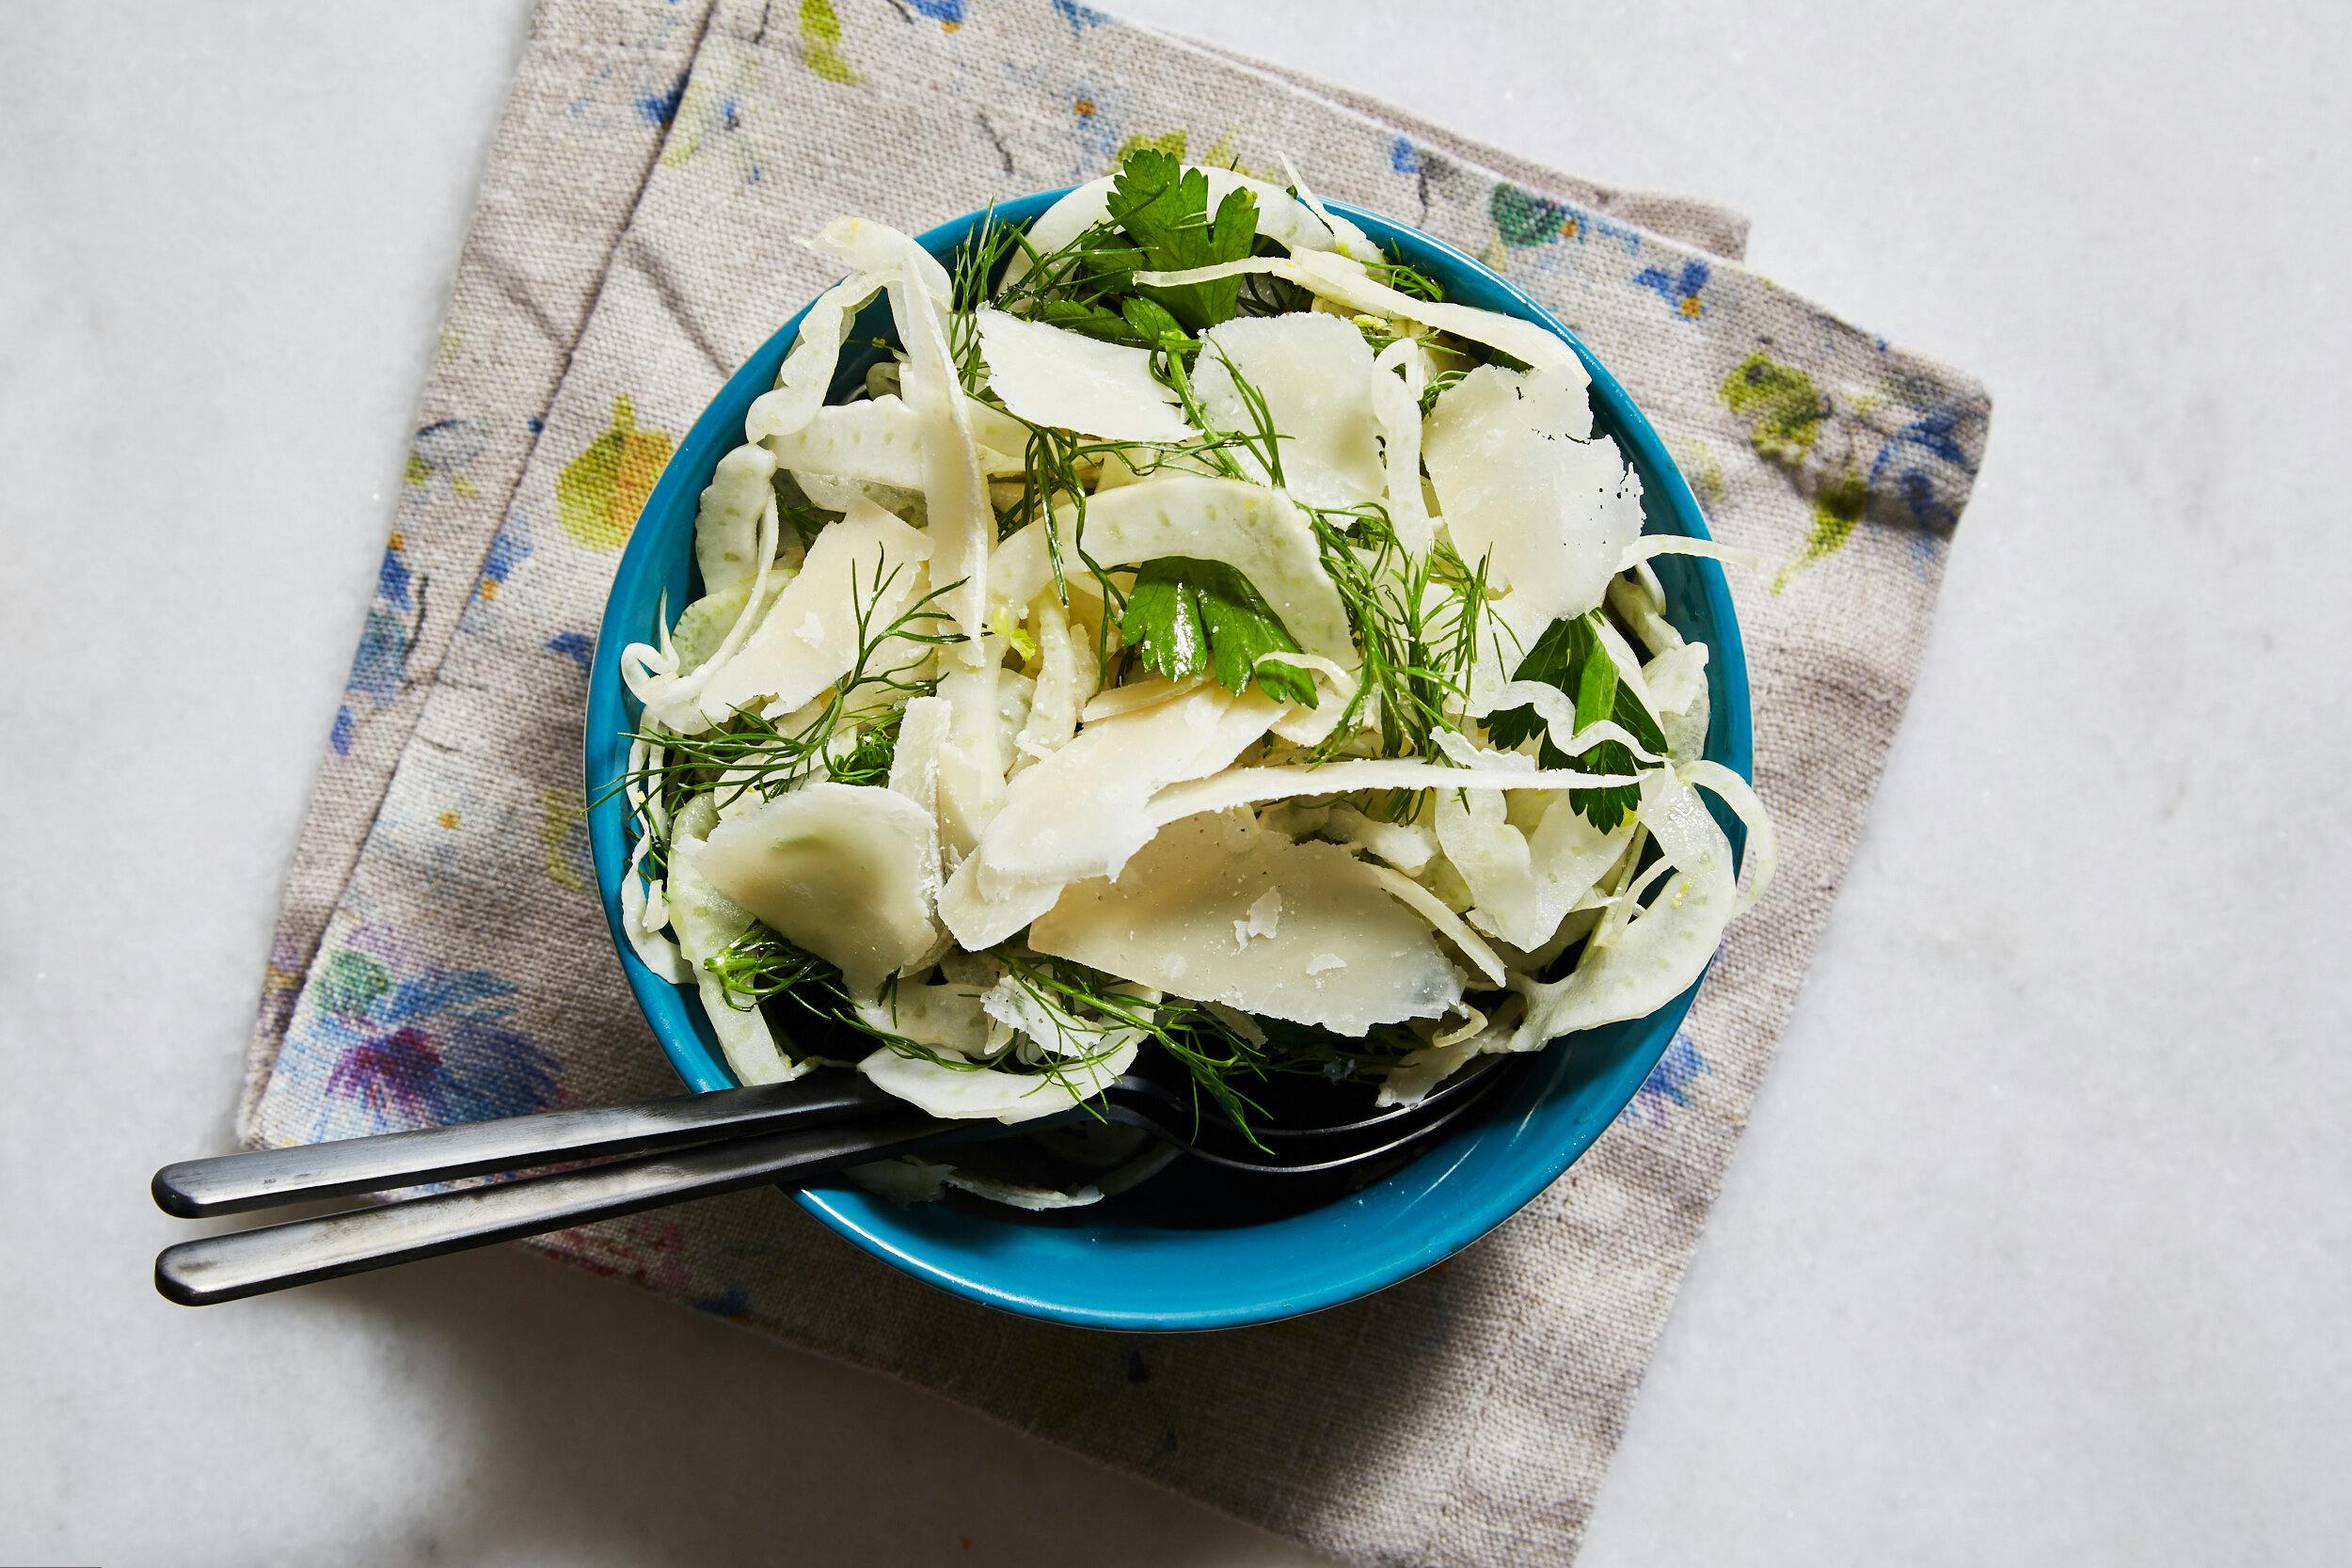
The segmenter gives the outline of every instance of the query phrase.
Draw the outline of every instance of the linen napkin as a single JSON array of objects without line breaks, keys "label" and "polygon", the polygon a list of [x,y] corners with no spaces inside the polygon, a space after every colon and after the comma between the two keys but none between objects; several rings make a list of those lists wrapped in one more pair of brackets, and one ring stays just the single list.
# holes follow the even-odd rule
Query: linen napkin
[{"label": "linen napkin", "polygon": [[1036,1324],[934,1292],[846,1245],[771,1190],[612,1223],[532,1243],[805,1347],[906,1377],[1351,1562],[1559,1565],[1569,1557],[1844,868],[1912,683],[1948,545],[1980,459],[1990,404],[1976,383],[1846,324],[1738,266],[1745,223],[1709,204],[1596,187],[1312,81],[1121,22],[1072,0],[543,0],[491,152],[364,630],[294,863],[266,979],[239,1125],[250,1143],[274,1145],[656,1094],[676,1086],[624,987],[594,894],[579,768],[585,672],[617,552],[671,451],[727,374],[832,272],[795,243],[841,213],[917,230],[1000,197],[1093,178],[1139,143],[1279,176],[1283,153],[1326,195],[1402,217],[1479,256],[1544,301],[1612,366],[1664,435],[1721,536],[1766,562],[1735,585],[1752,670],[1758,788],[1776,813],[1785,856],[1772,897],[1734,927],[1691,1017],[1630,1109],[1561,1182],[1454,1263],[1365,1301],[1287,1324],[1206,1336],[1125,1338]]}]

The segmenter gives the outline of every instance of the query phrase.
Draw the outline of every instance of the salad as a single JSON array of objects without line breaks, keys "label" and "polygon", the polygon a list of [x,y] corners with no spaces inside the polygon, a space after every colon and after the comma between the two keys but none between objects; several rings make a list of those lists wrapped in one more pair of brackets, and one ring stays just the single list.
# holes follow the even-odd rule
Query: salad
[{"label": "salad", "polygon": [[[1689,986],[1771,875],[1771,826],[1745,781],[1704,757],[1708,650],[1676,632],[1651,557],[1720,551],[1703,541],[1644,533],[1640,480],[1592,420],[1585,369],[1566,342],[1533,323],[1456,304],[1310,193],[1142,150],[1022,227],[985,219],[948,268],[898,231],[844,217],[812,242],[850,274],[809,308],[791,353],[702,495],[693,546],[703,594],[622,657],[643,716],[623,782],[638,832],[622,898],[628,942],[657,974],[694,986],[735,1075],[772,1083],[837,1060],[933,1116],[1020,1122],[1064,1112],[1141,1061],[1247,1128],[1257,1086],[1292,1072],[1374,1084],[1382,1104],[1411,1104],[1472,1059],[1657,1010]],[[1701,790],[1721,798],[1748,826],[1747,887]],[[883,351],[843,400],[827,394],[874,349]],[[884,300],[895,343],[857,322]]]}]

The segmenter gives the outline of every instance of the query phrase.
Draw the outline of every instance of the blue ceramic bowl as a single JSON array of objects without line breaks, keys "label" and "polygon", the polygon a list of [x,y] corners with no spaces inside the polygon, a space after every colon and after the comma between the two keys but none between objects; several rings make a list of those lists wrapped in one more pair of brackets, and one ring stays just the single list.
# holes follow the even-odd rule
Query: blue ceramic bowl
[{"label": "blue ceramic bowl", "polygon": [[[798,1191],[798,1202],[850,1242],[933,1285],[993,1307],[1059,1323],[1120,1330],[1192,1330],[1244,1325],[1311,1312],[1370,1293],[1439,1262],[1495,1227],[1557,1179],[1629,1103],[1672,1041],[1697,987],[1654,1015],[1557,1042],[1525,1072],[1508,1101],[1366,1189],[1306,1212],[1219,1228],[1170,1228],[1122,1217],[1119,1201],[1042,1223],[1011,1211],[983,1212],[944,1203],[903,1207],[844,1184]],[[662,595],[675,610],[693,589],[692,539],[698,499],[722,454],[739,442],[749,404],[771,386],[802,320],[796,314],[728,381],[673,457],[642,514],[617,570],[594,659],[585,733],[588,796],[596,800],[623,770],[638,708],[617,674],[621,649],[651,635]],[[1613,437],[1643,481],[1646,531],[1708,537],[1700,510],[1650,423],[1591,352],[1525,294],[1470,258],[1406,226],[1333,203],[1391,252],[1440,282],[1451,299],[1528,319],[1566,340],[1590,370],[1596,427]],[[621,940],[618,895],[630,843],[625,804],[609,795],[592,811],[591,832],[599,885],[627,978],[676,1071],[697,1091],[734,1083],[693,993],[655,977]],[[1724,576],[1714,562],[1670,556],[1656,561],[1678,629],[1708,646],[1711,719],[1706,755],[1746,776],[1751,765],[1749,689],[1740,634]],[[948,260],[986,215],[976,212],[919,237],[931,253]],[[1062,193],[1052,191],[997,206],[1000,219],[1026,223]],[[834,394],[846,393],[864,365],[846,363]],[[887,315],[875,314],[851,338],[887,330]],[[1719,809],[1718,816],[1739,845],[1739,825]]]}]

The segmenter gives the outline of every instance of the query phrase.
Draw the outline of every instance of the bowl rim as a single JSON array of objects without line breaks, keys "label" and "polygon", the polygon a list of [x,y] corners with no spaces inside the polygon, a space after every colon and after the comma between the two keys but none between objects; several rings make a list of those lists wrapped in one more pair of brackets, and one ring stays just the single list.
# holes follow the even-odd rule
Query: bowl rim
[{"label": "bowl rim", "polygon": [[[1018,1289],[944,1264],[905,1239],[911,1212],[850,1188],[790,1188],[800,1206],[863,1250],[951,1294],[1020,1315],[1070,1325],[1124,1331],[1185,1331],[1243,1326],[1303,1315],[1373,1293],[1445,1260],[1506,1220],[1561,1177],[1626,1110],[1675,1038],[1713,963],[1692,985],[1663,1007],[1608,1029],[1647,1032],[1655,1038],[1612,1071],[1605,1111],[1577,1104],[1564,1088],[1580,1054],[1545,1049],[1512,1098],[1519,1113],[1500,1160],[1524,1143],[1540,1146],[1513,1166],[1513,1179],[1480,1187],[1410,1244],[1390,1246],[1375,1260],[1345,1260],[1318,1285],[1264,1297],[1242,1288],[1230,1302],[1184,1309],[1120,1307],[1060,1291]],[[698,1093],[735,1085],[721,1058],[693,1026],[700,1002],[639,961],[623,928],[619,892],[628,857],[628,810],[608,786],[618,772],[611,754],[634,721],[634,705],[617,673],[620,650],[644,634],[616,625],[625,590],[659,568],[653,531],[633,528],[602,611],[591,670],[582,741],[597,887],[619,962],[639,1007],[675,1070]],[[1399,220],[1337,200],[1325,205],[1385,244],[1399,240],[1500,296],[1507,312],[1545,328],[1570,345],[1591,376],[1590,397],[1676,533],[1711,540],[1700,506],[1674,458],[1642,410],[1586,343],[1524,291],[1462,250]],[[1709,622],[1710,730],[1705,752],[1747,779],[1753,768],[1752,711],[1741,629],[1722,567],[1712,559],[1685,557]],[[807,312],[804,304],[716,392],[665,467],[639,519],[693,501],[718,457],[742,441],[739,421],[717,418],[721,406],[766,390]],[[993,203],[925,230],[914,239],[933,255],[951,251],[987,216],[1025,224],[1072,186]],[[1371,1193],[1493,1132],[1505,1114],[1500,1107],[1365,1190]],[[1740,855],[1745,839],[1735,817],[1710,802]],[[1270,1231],[1326,1212],[1317,1210],[1263,1227]],[[1200,1232],[1204,1235],[1251,1236],[1254,1230]]]}]

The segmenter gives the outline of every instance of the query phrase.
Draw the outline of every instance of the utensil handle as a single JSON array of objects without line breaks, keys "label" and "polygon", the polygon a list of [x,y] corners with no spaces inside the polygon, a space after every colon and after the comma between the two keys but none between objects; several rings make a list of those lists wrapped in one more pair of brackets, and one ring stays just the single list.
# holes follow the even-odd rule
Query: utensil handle
[{"label": "utensil handle", "polygon": [[814,1078],[620,1105],[561,1111],[186,1161],[164,1166],[152,1178],[153,1200],[166,1212],[184,1218],[238,1212],[301,1200],[443,1180],[497,1170],[524,1168],[600,1155],[635,1153],[879,1112],[900,1102],[860,1075],[828,1072]]},{"label": "utensil handle", "polygon": [[947,1125],[922,1116],[900,1116],[882,1121],[797,1130],[426,1196],[179,1243],[159,1253],[155,1267],[156,1289],[174,1303],[194,1307],[223,1302],[754,1186],[789,1174],[795,1177],[1004,1130],[993,1122]]}]

